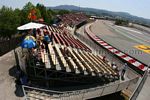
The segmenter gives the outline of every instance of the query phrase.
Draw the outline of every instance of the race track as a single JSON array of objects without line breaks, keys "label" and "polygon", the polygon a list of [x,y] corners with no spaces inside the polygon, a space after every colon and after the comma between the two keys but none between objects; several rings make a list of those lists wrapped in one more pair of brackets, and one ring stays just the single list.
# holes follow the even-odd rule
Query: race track
[{"label": "race track", "polygon": [[112,25],[114,24],[110,21],[98,20],[91,25],[91,31],[101,38],[102,39],[118,49],[126,53],[142,62],[148,65],[150,62],[150,34],[143,32],[140,31],[136,29],[130,28],[120,26]]}]

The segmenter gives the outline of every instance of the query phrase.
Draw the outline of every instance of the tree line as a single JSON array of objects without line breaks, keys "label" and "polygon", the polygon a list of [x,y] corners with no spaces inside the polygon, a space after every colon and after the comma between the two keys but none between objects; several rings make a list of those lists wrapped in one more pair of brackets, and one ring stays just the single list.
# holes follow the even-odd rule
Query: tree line
[{"label": "tree line", "polygon": [[3,5],[0,9],[0,37],[7,37],[11,38],[12,36],[13,35],[17,33],[17,27],[21,25],[25,24],[31,21],[28,17],[30,12],[31,12],[32,9],[34,9],[36,13],[36,19],[43,18],[45,23],[49,24],[53,23],[54,19],[55,19],[56,15],[61,15],[66,13],[70,13],[70,11],[64,10],[52,10],[47,8],[43,5],[41,4],[37,4],[36,6],[34,5],[30,2],[29,2],[21,9],[17,9],[19,8],[14,9],[4,6]]},{"label": "tree line", "polygon": [[120,19],[115,19],[115,24],[118,25],[124,26],[128,26],[129,22],[128,20]]}]

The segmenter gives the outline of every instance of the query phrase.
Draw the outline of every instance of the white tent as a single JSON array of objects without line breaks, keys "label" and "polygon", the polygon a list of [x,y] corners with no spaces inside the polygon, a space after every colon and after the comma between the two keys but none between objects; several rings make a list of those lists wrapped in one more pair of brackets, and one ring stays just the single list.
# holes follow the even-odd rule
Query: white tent
[{"label": "white tent", "polygon": [[46,26],[44,24],[34,23],[35,22],[32,22],[28,23],[24,25],[17,27],[18,30],[24,30],[33,29],[36,28],[34,29],[40,28]]}]

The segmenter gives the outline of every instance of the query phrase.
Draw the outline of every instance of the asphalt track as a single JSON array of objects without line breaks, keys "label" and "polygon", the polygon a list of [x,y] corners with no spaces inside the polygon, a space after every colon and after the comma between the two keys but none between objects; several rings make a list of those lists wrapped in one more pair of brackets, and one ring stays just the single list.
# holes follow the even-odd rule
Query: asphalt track
[{"label": "asphalt track", "polygon": [[130,28],[120,26],[112,25],[114,24],[110,21],[98,20],[91,25],[91,31],[101,38],[102,39],[113,46],[122,51],[144,63],[148,65],[150,62],[150,53],[148,53],[143,50],[141,50],[137,48],[134,47],[137,46],[142,45],[146,46],[150,46],[150,34],[140,31],[136,29]]}]

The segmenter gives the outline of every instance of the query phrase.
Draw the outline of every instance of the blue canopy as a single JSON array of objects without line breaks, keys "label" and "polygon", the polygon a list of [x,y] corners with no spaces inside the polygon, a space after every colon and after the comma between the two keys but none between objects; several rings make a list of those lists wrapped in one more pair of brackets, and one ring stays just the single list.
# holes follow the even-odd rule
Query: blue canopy
[{"label": "blue canopy", "polygon": [[36,43],[32,40],[23,40],[22,44],[21,45],[22,48],[30,48],[28,49],[35,47],[36,45]]}]

